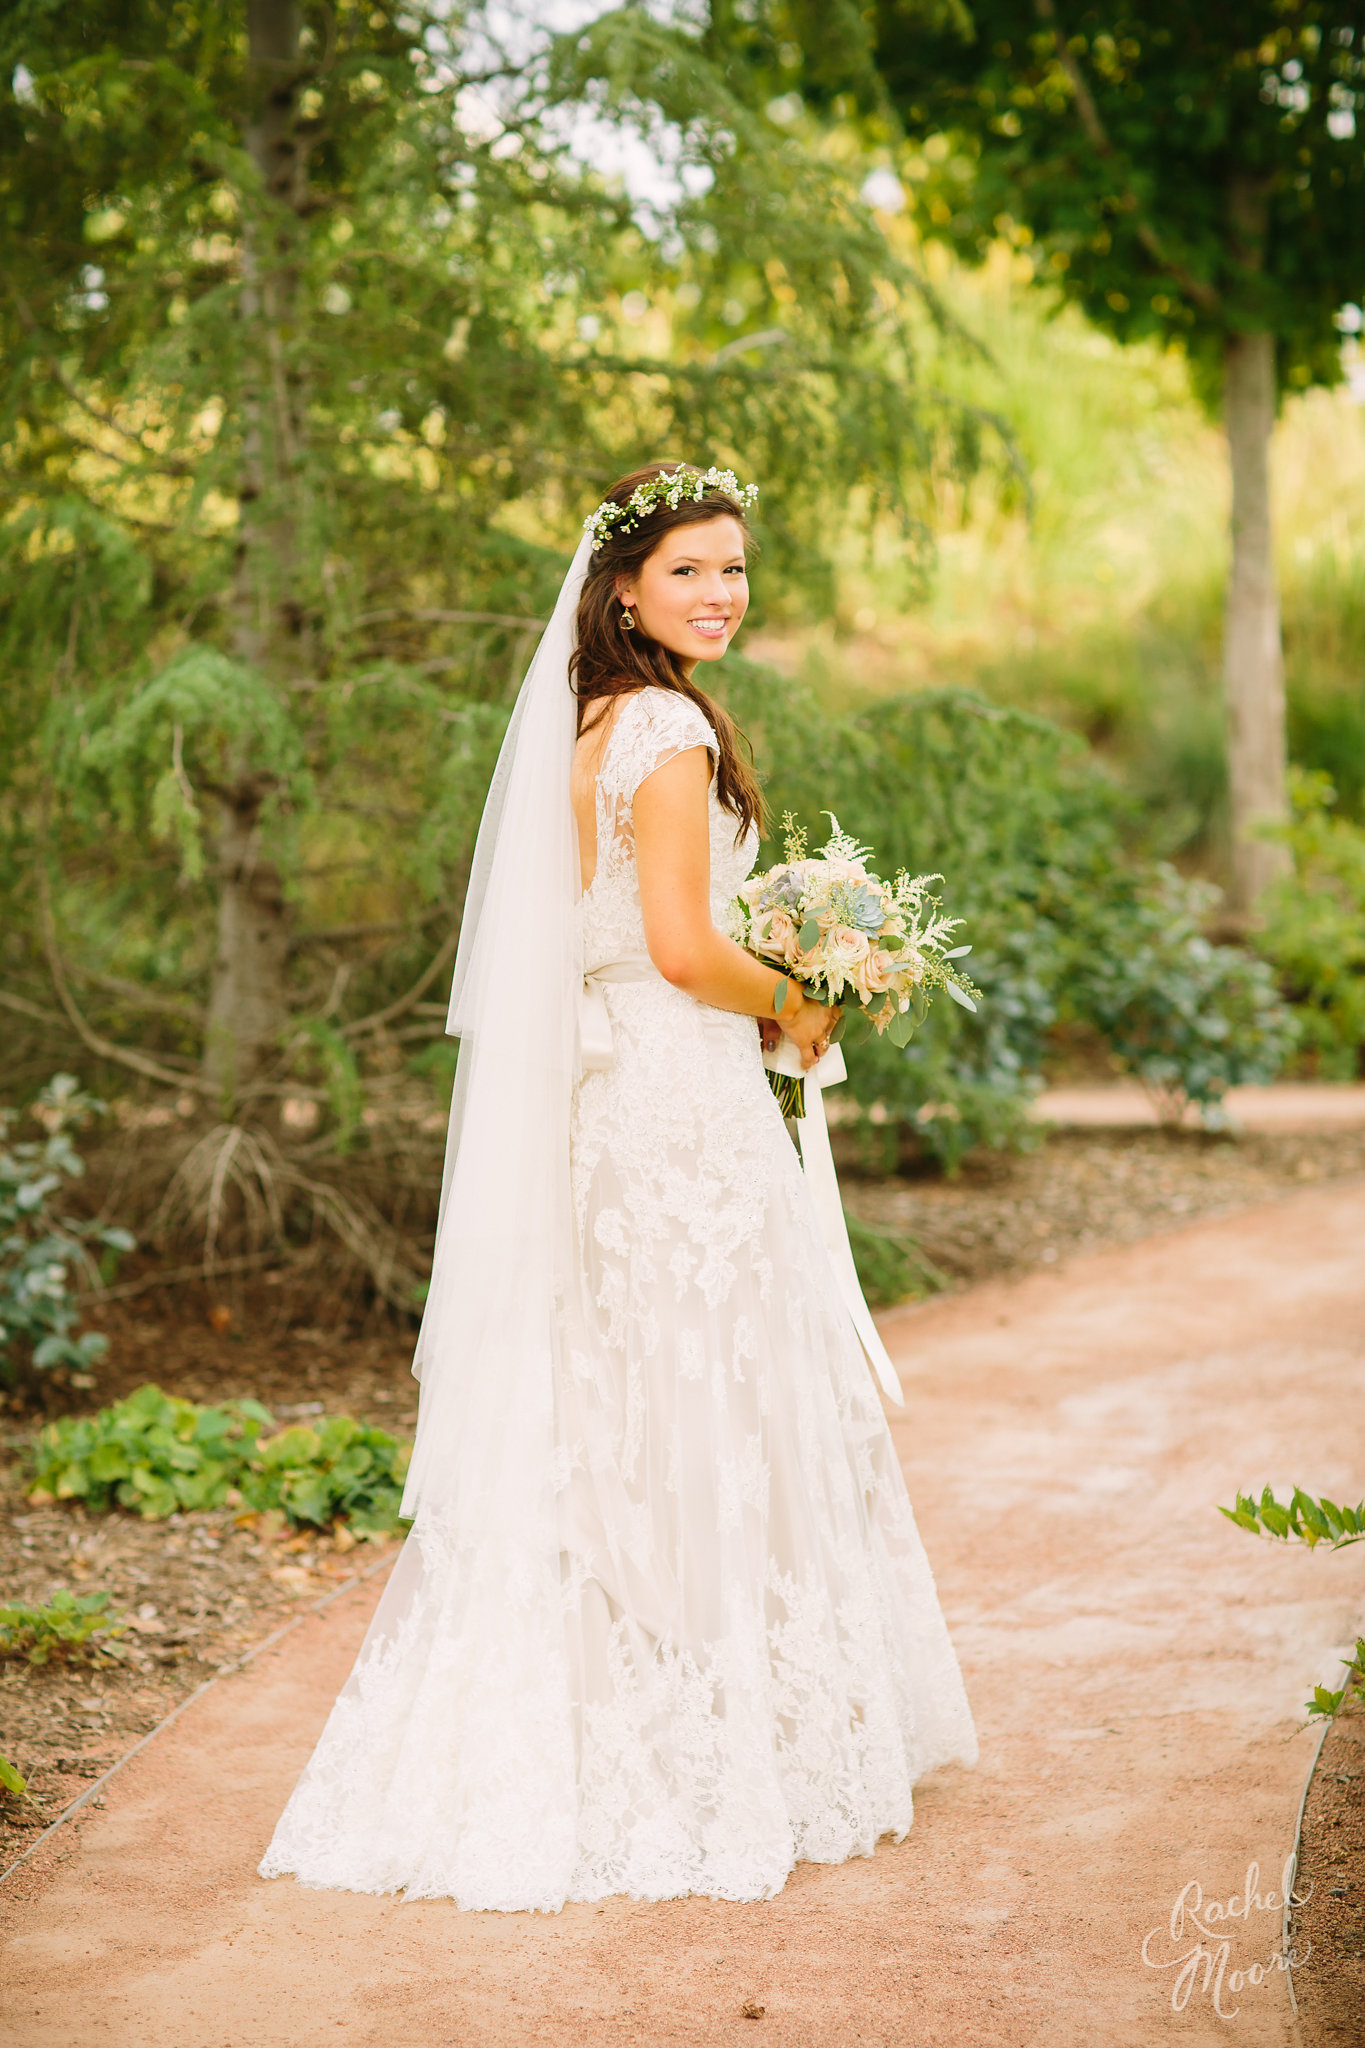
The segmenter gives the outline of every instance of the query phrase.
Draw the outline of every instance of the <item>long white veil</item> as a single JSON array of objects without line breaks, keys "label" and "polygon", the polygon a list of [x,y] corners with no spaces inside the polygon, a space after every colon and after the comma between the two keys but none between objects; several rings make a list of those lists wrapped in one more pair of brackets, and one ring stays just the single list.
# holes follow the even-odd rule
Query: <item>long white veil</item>
[{"label": "long white veil", "polygon": [[471,869],[447,1027],[460,1041],[432,1278],[413,1365],[423,1390],[404,1513],[435,1516],[449,1534],[489,1533],[490,1517],[522,1529],[549,1460],[556,1303],[573,1283],[568,1117],[576,1058],[577,1000],[582,981],[577,843],[569,791],[577,719],[569,674],[578,601],[591,551],[591,535],[584,534],[522,686],[490,787]]},{"label": "long white veil", "polygon": [[[582,973],[578,857],[569,786],[576,722],[569,673],[578,600],[592,546],[584,535],[521,690],[487,799],[472,867],[447,1028],[461,1039],[432,1276],[414,1363],[423,1391],[403,1510],[414,1519],[357,1661],[299,1791],[296,1830],[332,1829],[338,1782],[363,1757],[366,1783],[349,1786],[344,1799],[373,1818],[374,1886],[490,1907],[558,1906],[566,1895],[577,1852],[575,1725],[568,1668],[557,1525],[553,1395],[563,1307],[574,1299],[569,1127]],[[444,1826],[390,1790],[440,1760]]]}]

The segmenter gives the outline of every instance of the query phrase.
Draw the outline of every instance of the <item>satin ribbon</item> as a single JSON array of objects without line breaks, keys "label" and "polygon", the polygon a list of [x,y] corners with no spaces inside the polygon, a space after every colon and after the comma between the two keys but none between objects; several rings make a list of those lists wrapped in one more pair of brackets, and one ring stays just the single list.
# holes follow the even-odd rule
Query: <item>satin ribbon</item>
[{"label": "satin ribbon", "polygon": [[[848,1078],[842,1052],[835,1045],[809,1071],[802,1068],[798,1051],[785,1039],[775,1051],[763,1054],[765,1067],[804,1079],[806,1115],[796,1123],[802,1165],[835,1279],[869,1363],[884,1392],[898,1405],[904,1405],[900,1380],[876,1328],[857,1277],[830,1144],[822,1090]],[[579,1032],[583,1072],[608,1071],[614,1060],[611,1022],[602,989],[606,984],[635,983],[662,978],[648,955],[634,955],[600,965],[585,976],[579,1006]]]},{"label": "satin ribbon", "polygon": [[830,1143],[822,1089],[848,1079],[841,1048],[834,1046],[809,1070],[802,1069],[798,1050],[785,1038],[779,1047],[764,1056],[764,1066],[779,1073],[801,1077],[804,1082],[805,1116],[795,1122],[803,1168],[838,1286],[872,1370],[886,1395],[899,1406],[904,1404],[901,1383],[862,1294],[851,1249]]},{"label": "satin ribbon", "polygon": [[614,1062],[612,1027],[602,988],[607,983],[633,983],[664,979],[647,954],[628,956],[598,966],[585,975],[579,1005],[579,1034],[582,1069],[584,1073],[610,1070]]}]

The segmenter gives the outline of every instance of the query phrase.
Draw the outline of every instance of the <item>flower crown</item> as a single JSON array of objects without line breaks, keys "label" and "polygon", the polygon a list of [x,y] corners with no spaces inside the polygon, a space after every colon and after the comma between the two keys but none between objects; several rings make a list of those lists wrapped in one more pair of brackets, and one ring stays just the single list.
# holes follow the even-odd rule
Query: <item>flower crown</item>
[{"label": "flower crown", "polygon": [[635,529],[644,518],[664,504],[675,511],[684,499],[700,502],[709,491],[721,492],[733,498],[746,510],[755,502],[759,493],[757,485],[741,485],[732,471],[711,467],[703,471],[680,464],[670,472],[665,471],[637,487],[624,505],[608,498],[585,519],[584,528],[593,534],[592,552],[599,550],[614,527],[627,534]]}]

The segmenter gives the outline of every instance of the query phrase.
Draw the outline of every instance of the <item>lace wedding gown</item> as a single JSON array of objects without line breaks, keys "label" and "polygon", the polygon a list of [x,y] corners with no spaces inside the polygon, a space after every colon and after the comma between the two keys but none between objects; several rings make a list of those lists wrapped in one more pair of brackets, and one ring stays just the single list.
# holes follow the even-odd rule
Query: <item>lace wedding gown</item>
[{"label": "lace wedding gown", "polygon": [[[566,1303],[555,1416],[561,1633],[543,1670],[526,1676],[521,1771],[506,1730],[482,1723],[468,1696],[515,1657],[516,1616],[486,1618],[476,1650],[452,1603],[459,1560],[427,1558],[395,1624],[379,1617],[260,1867],[317,1886],[455,1898],[463,1907],[549,1908],[620,1892],[651,1901],[698,1893],[738,1902],[772,1896],[799,1860],[838,1863],[910,1828],[914,1781],[940,1764],[976,1758],[971,1716],[878,1395],[831,1271],[798,1160],[765,1076],[754,1019],[705,1007],[649,971],[633,855],[632,800],[643,779],[682,750],[716,741],[701,712],[674,692],[648,688],[621,708],[598,776],[596,876],[581,905],[586,970],[632,961],[640,978],[605,981],[613,1064],[581,1079],[571,1109],[572,1186],[583,1278],[582,1303]],[[711,794],[712,913],[718,925],[756,856]]]}]

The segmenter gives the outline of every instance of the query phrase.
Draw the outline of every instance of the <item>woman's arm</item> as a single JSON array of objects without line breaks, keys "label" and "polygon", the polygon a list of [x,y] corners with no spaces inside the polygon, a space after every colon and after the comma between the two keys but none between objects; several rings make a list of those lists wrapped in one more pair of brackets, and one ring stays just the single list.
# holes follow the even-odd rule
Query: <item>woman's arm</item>
[{"label": "woman's arm", "polygon": [[[708,796],[712,767],[709,751],[698,745],[679,754],[644,778],[633,799],[635,858],[649,956],[666,980],[701,1002],[720,1009],[772,1020],[782,978],[715,928],[709,904],[710,864]],[[814,1063],[813,1045],[827,1034],[834,1012],[806,997],[792,979],[775,1022],[798,1047],[807,1066]]]}]

